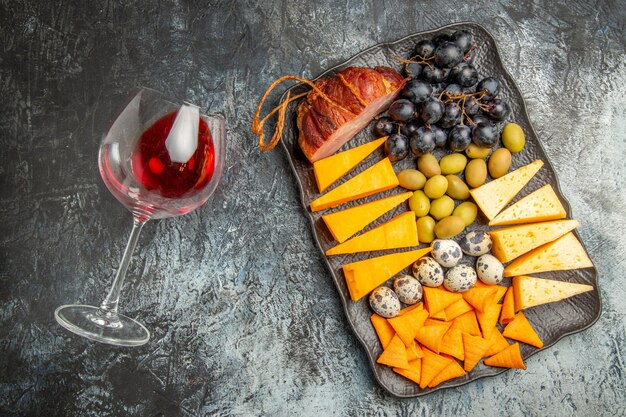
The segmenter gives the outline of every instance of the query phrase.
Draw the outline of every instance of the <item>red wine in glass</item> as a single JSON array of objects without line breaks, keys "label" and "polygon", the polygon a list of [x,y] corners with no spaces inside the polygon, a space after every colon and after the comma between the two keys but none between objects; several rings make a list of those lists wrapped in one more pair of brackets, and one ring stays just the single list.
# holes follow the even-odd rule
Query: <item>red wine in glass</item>
[{"label": "red wine in glass", "polygon": [[116,345],[137,346],[149,341],[149,332],[142,324],[131,318],[118,313],[118,304],[125,275],[142,227],[148,220],[182,215],[197,208],[206,202],[216,188],[221,176],[225,155],[225,122],[222,116],[201,114],[199,107],[186,103],[177,103],[170,101],[154,90],[143,88],[138,91],[115,121],[100,145],[99,160],[100,173],[107,187],[116,198],[132,212],[134,220],[133,229],[110,291],[99,307],[80,305],[64,305],[55,310],[55,317],[62,326],[75,333],[93,340]]}]

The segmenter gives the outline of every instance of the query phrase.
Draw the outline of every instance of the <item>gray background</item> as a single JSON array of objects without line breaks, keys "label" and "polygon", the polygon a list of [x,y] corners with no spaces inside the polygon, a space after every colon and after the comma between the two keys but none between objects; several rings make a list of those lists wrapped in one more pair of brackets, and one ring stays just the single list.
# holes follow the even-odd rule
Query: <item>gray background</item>
[{"label": "gray background", "polygon": [[[625,263],[626,195],[626,3],[571,1],[557,4],[515,0],[508,2],[398,1],[168,2],[50,1],[0,1],[0,415],[318,415],[624,415],[626,411]],[[292,174],[281,150],[261,154],[250,131],[252,113],[261,94],[272,80],[286,73],[311,77],[374,44],[464,19],[482,23],[496,37],[504,62],[526,98],[529,113],[581,226],[580,234],[597,267],[604,313],[592,329],[566,338],[527,361],[528,371],[513,371],[419,399],[397,400],[376,386],[364,352],[350,330],[332,282],[313,241]],[[69,334],[53,321],[54,307],[67,302],[98,303],[105,294],[130,231],[131,217],[106,189],[97,172],[98,143],[133,86],[149,86],[224,113],[228,119],[228,159],[223,181],[211,202],[188,216],[148,223],[141,236],[122,299],[121,310],[140,319],[154,333],[148,345],[132,349],[95,344]]]}]

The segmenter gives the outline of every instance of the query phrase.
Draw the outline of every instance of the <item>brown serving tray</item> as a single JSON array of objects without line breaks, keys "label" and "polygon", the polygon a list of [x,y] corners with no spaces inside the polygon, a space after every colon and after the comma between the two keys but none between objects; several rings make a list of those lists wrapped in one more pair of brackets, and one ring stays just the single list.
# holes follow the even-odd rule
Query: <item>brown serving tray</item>
[{"label": "brown serving tray", "polygon": [[[296,121],[297,102],[288,106],[282,142],[300,189],[303,209],[310,219],[316,244],[333,278],[343,305],[347,319],[366,351],[376,379],[385,390],[398,397],[417,397],[441,389],[459,386],[483,377],[497,375],[507,370],[485,366],[481,361],[467,376],[445,382],[435,388],[422,390],[415,384],[394,373],[390,368],[375,363],[382,350],[376,334],[370,322],[371,311],[366,297],[357,302],[351,301],[341,268],[344,264],[391,252],[387,251],[325,257],[325,251],[336,244],[320,217],[324,214],[398,193],[398,189],[391,190],[320,212],[312,213],[307,206],[319,196],[312,167],[299,148]],[[506,99],[512,109],[509,119],[521,125],[526,135],[526,147],[522,152],[513,156],[512,170],[538,159],[545,164],[513,201],[514,202],[545,184],[552,185],[567,211],[568,218],[572,218],[570,206],[560,190],[556,175],[530,122],[521,93],[502,63],[494,38],[480,25],[470,22],[451,24],[434,30],[414,34],[394,42],[379,44],[365,50],[321,74],[318,78],[330,76],[349,66],[389,66],[401,71],[402,65],[393,57],[408,57],[419,40],[430,38],[442,33],[451,33],[458,29],[466,29],[474,35],[477,45],[473,64],[479,72],[479,78],[494,76],[502,83],[499,97]],[[596,290],[556,303],[535,307],[524,312],[546,345],[540,349],[521,343],[521,352],[524,360],[539,351],[550,347],[563,337],[583,330],[591,326],[600,317],[601,307],[597,281],[596,267],[577,270],[535,274],[540,277],[593,285]],[[348,179],[383,158],[384,154],[381,147],[344,177],[339,183]],[[371,128],[366,128],[340,150],[344,150],[366,143],[374,138]],[[405,203],[380,218],[364,230],[369,230],[408,209]],[[416,158],[411,156],[394,164],[396,172],[408,168],[415,168]],[[480,214],[478,220],[464,231],[488,229],[486,219]],[[292,94],[306,91],[307,87],[299,83],[291,89]],[[434,153],[439,158],[450,151],[437,149]],[[465,256],[463,262],[474,262],[474,258]],[[509,285],[510,279],[505,278],[504,285]],[[396,251],[404,251],[416,248],[406,248]],[[581,227],[585,227],[583,219]]]}]

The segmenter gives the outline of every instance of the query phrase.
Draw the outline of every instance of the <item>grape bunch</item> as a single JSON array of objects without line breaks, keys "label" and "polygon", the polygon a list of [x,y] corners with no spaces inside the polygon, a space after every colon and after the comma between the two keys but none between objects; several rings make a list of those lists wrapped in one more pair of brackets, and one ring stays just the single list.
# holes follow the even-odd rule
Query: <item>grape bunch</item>
[{"label": "grape bunch", "polygon": [[473,35],[465,30],[458,30],[451,35],[445,34],[418,42],[412,56],[407,60],[402,60],[405,64],[405,73],[409,79],[401,93],[401,97],[391,104],[385,117],[377,119],[373,128],[377,137],[388,136],[384,150],[392,161],[404,159],[411,152],[417,156],[433,151],[436,147],[449,149],[453,151],[464,151],[472,142],[478,147],[491,148],[497,144],[500,133],[496,123],[505,120],[511,111],[507,102],[498,97],[500,83],[495,77],[486,77],[479,81],[479,73],[472,64],[476,45]]}]

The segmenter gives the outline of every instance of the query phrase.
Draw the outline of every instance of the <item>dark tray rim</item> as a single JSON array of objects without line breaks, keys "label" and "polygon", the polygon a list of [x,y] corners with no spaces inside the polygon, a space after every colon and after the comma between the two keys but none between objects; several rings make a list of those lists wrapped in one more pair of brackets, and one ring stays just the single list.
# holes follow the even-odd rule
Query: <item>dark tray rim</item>
[{"label": "dark tray rim", "polygon": [[[347,309],[347,300],[339,296],[343,307],[345,317],[350,325],[353,333],[367,354],[374,377],[378,384],[388,393],[398,398],[415,398],[431,394],[443,389],[457,388],[483,378],[490,378],[500,375],[510,369],[503,368],[492,374],[478,376],[472,379],[444,386],[435,387],[416,394],[399,394],[391,390],[380,379],[375,369],[376,361],[372,356],[364,341],[357,332]],[[471,21],[461,21],[435,28],[410,34],[392,42],[384,42],[373,45],[354,54],[344,61],[330,68],[311,80],[316,81],[347,66],[355,59],[362,54],[375,49],[397,44],[417,35],[426,35],[444,30],[455,29],[469,24],[482,30],[493,41],[497,55],[501,60],[501,54],[496,40],[490,32],[481,24]],[[280,141],[282,149],[288,155],[287,159],[298,184],[301,204],[309,219],[312,234],[318,249],[338,291],[341,291],[333,270],[323,250],[315,230],[314,220],[305,202],[303,186],[298,176],[297,171],[284,141]],[[560,334],[558,338],[551,343],[531,352],[526,358],[530,358],[537,353],[553,346],[565,337],[584,331],[594,325],[600,317],[602,312],[602,300],[596,272],[596,290],[598,294],[598,313],[588,324],[576,330]],[[535,137],[539,138],[528,115],[526,102],[514,78],[502,62],[502,68],[520,94],[524,116],[528,119],[530,128]],[[573,218],[569,201],[561,189],[559,178],[555,174],[555,185],[566,205],[568,217]],[[283,102],[288,92],[303,86],[303,83],[298,83],[290,88],[281,95],[279,102]],[[537,140],[540,149],[547,156],[545,149],[541,141]],[[574,230],[575,235],[581,241],[578,231]]]}]

